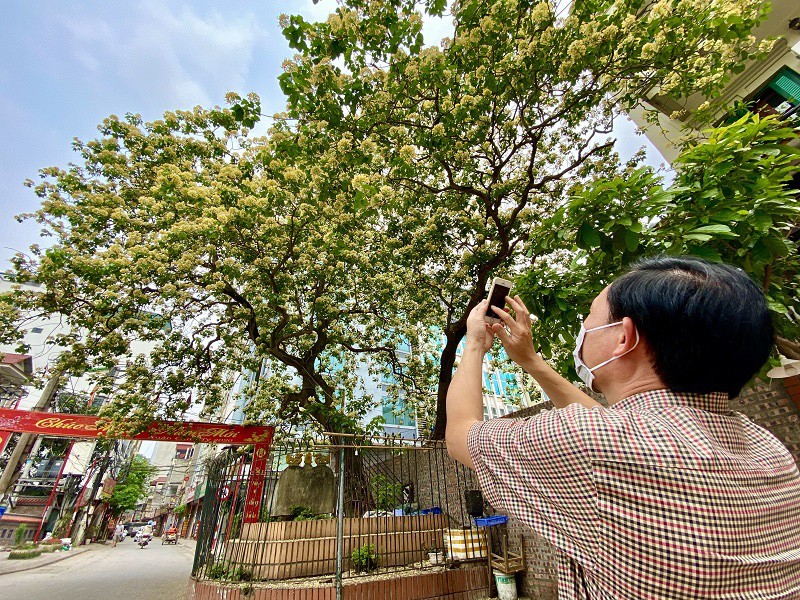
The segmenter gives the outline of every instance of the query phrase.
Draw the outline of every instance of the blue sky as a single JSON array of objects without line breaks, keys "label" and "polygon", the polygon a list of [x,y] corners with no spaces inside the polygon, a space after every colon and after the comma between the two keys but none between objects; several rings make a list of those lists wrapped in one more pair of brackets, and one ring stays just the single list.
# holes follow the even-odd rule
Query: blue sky
[{"label": "blue sky", "polygon": [[[5,2],[0,27],[0,182],[0,270],[7,269],[10,256],[40,242],[36,223],[17,223],[13,215],[37,209],[38,200],[31,190],[23,186],[24,179],[36,179],[39,168],[56,165],[62,167],[78,158],[71,150],[72,138],[87,140],[96,137],[98,124],[109,114],[139,113],[146,119],[155,119],[167,110],[224,104],[226,91],[259,93],[266,114],[280,111],[284,103],[277,82],[283,60],[291,55],[277,22],[281,12],[322,19],[336,6],[334,0],[325,0],[314,6],[311,0],[227,0],[223,3],[202,0],[180,1],[131,0],[127,2],[50,0],[42,2],[12,0]],[[631,123],[621,122],[618,126],[620,152],[627,157],[647,140],[634,134]],[[450,20],[426,23],[426,40],[445,35]],[[660,164],[661,156],[651,147],[648,162]]]}]

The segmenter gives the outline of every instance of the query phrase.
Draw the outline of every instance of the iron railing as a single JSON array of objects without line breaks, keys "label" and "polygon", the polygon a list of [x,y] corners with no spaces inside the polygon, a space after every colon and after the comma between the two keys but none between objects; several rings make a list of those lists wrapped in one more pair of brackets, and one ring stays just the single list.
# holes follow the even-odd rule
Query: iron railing
[{"label": "iron railing", "polygon": [[[443,443],[398,438],[331,434],[325,444],[290,442],[271,448],[256,518],[245,507],[253,460],[251,454],[228,450],[207,464],[207,484],[192,575],[198,581],[211,580],[248,587],[336,587],[336,598],[366,595],[357,591],[375,580],[436,575],[437,597],[470,598],[470,588],[485,586],[486,534],[473,526],[465,502],[465,491],[479,489],[474,473],[448,457]],[[485,595],[485,588],[474,592]]]}]

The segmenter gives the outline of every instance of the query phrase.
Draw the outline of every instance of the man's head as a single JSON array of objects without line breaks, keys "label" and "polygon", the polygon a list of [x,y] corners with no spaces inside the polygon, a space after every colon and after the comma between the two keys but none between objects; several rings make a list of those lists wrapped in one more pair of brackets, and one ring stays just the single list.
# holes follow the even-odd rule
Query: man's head
[{"label": "man's head", "polygon": [[[702,393],[727,392],[733,398],[766,361],[773,347],[774,333],[765,297],[756,284],[742,271],[729,265],[709,263],[700,259],[685,257],[658,257],[640,261],[627,273],[616,280],[594,301],[592,309],[593,318],[596,322],[607,305],[606,323],[626,321],[621,328],[610,328],[606,338],[616,329],[617,340],[626,335],[630,346],[630,330],[632,325],[644,341],[643,353],[630,353],[631,361],[646,355],[656,375],[666,387],[674,391]],[[587,316],[587,327],[601,323],[590,322]]]}]

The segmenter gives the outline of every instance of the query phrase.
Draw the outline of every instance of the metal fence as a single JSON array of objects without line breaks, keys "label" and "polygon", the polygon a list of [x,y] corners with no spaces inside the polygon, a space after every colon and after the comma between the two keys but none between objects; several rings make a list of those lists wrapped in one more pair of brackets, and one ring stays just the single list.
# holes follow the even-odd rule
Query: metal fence
[{"label": "metal fence", "polygon": [[251,454],[228,450],[208,464],[208,479],[192,575],[197,580],[240,585],[247,592],[264,588],[334,587],[337,598],[374,596],[365,591],[371,582],[408,577],[412,587],[438,586],[434,597],[466,598],[485,594],[486,533],[472,525],[465,498],[474,499],[478,485],[473,472],[448,457],[444,444],[396,438],[337,435],[332,443],[309,445],[294,441],[271,448],[256,520],[245,508],[253,461]]}]

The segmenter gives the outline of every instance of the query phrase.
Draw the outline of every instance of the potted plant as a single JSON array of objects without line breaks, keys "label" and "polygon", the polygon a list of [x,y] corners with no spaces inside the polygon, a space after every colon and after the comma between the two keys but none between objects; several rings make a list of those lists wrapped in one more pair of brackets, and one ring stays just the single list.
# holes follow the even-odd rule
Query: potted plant
[{"label": "potted plant", "polygon": [[429,564],[434,566],[439,565],[445,564],[445,554],[444,549],[436,546],[429,546],[424,548],[424,551],[427,555]]}]

